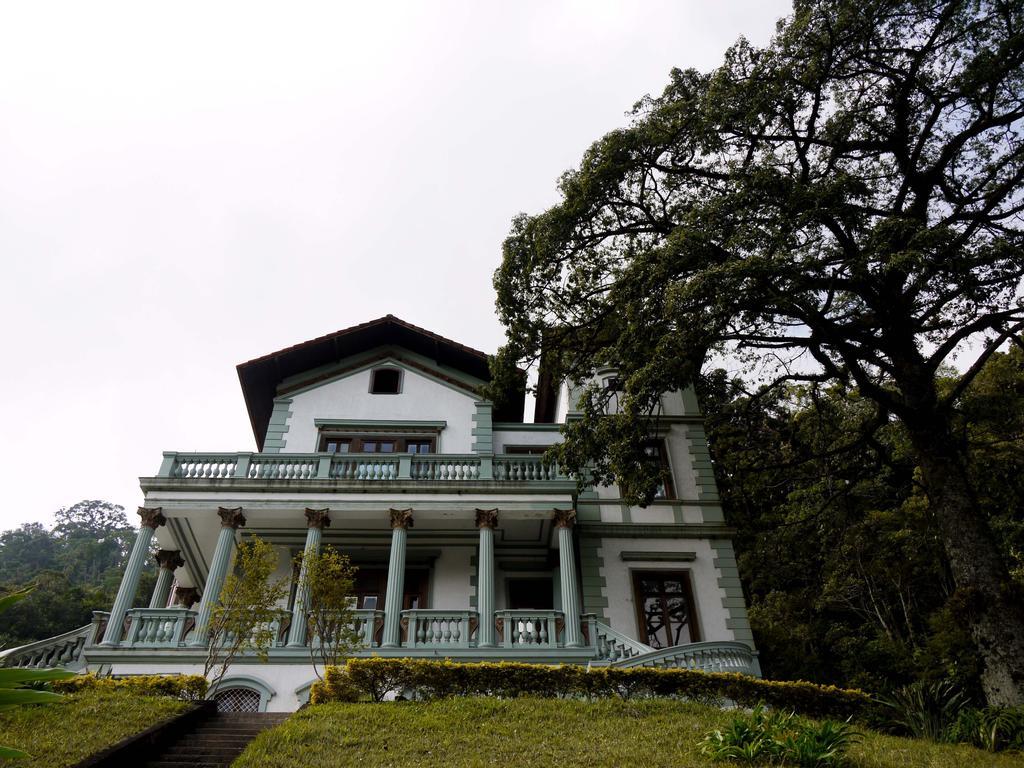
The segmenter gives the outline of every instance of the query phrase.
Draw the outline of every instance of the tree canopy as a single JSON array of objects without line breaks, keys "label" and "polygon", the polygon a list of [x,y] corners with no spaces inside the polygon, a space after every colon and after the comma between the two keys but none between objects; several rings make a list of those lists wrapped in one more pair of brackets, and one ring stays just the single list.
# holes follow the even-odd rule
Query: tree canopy
[{"label": "tree canopy", "polygon": [[[1024,601],[1012,590],[989,524],[978,512],[964,436],[953,428],[965,391],[994,352],[1021,333],[1024,314],[1019,298],[1024,261],[1021,239],[1024,95],[1024,10],[1018,0],[800,0],[763,49],[740,39],[715,71],[674,70],[664,93],[637,103],[631,125],[599,139],[560,181],[561,202],[546,212],[515,218],[495,280],[498,310],[509,339],[494,364],[497,381],[515,375],[514,364],[540,360],[554,377],[586,382],[597,365],[610,364],[620,369],[620,414],[607,418],[607,391],[591,387],[581,400],[584,418],[569,429],[562,459],[577,470],[590,466],[601,481],[614,476],[634,499],[650,499],[657,481],[642,460],[642,437],[659,411],[661,393],[690,386],[706,367],[710,353],[726,353],[745,363],[765,396],[796,383],[807,386],[811,398],[834,386],[864,398],[836,449],[859,451],[895,420],[903,426],[956,585],[973,605],[967,621],[985,665],[985,688],[992,704],[1024,702]],[[943,368],[966,360],[957,376]]]}]

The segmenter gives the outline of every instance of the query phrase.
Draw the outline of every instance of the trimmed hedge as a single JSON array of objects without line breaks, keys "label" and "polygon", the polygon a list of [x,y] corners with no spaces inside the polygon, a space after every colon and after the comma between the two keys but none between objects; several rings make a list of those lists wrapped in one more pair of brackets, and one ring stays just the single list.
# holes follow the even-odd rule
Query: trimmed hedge
[{"label": "trimmed hedge", "polygon": [[75,693],[86,690],[105,691],[120,690],[143,696],[166,696],[191,701],[199,701],[205,697],[208,685],[207,680],[199,675],[142,675],[119,678],[104,677],[88,674],[51,682],[50,686],[53,691],[59,693]]},{"label": "trimmed hedge", "polygon": [[379,702],[391,695],[410,694],[418,698],[444,698],[454,696],[492,696],[511,698],[522,696],[599,698],[604,697],[637,698],[660,697],[680,698],[708,704],[720,704],[728,700],[742,707],[753,707],[760,703],[817,718],[853,719],[864,722],[874,719],[875,702],[864,692],[804,682],[772,681],[737,674],[711,673],[681,669],[586,667],[571,665],[555,666],[509,662],[473,664],[405,659],[349,659],[345,668],[327,667],[324,680],[312,685],[310,701],[314,704],[332,701],[350,701],[366,698]]}]

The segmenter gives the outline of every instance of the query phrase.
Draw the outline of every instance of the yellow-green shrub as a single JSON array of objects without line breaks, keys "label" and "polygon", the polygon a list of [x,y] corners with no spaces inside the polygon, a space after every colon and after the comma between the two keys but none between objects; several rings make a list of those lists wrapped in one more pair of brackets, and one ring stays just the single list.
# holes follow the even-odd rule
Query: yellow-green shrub
[{"label": "yellow-green shrub", "polygon": [[205,697],[208,685],[204,677],[197,675],[140,675],[121,678],[103,677],[87,674],[51,683],[51,689],[58,693],[73,693],[84,690],[121,690],[128,691],[137,695],[173,697],[197,702]]},{"label": "yellow-green shrub", "polygon": [[328,666],[325,671],[324,678],[315,682],[310,688],[310,704],[316,704],[330,702],[356,702],[363,696],[363,691],[352,683],[346,668],[332,666]]},{"label": "yellow-green shrub", "polygon": [[713,704],[729,701],[748,708],[762,703],[813,717],[868,719],[874,705],[871,698],[863,692],[804,682],[772,681],[736,674],[712,673],[681,669],[585,667],[573,665],[554,666],[511,662],[469,664],[409,659],[350,659],[345,668],[328,668],[323,683],[316,683],[310,697],[313,703],[356,699],[362,696],[378,702],[390,695],[409,693],[424,698],[439,698],[462,695],[480,695],[510,698],[527,695],[545,697],[673,697]]}]

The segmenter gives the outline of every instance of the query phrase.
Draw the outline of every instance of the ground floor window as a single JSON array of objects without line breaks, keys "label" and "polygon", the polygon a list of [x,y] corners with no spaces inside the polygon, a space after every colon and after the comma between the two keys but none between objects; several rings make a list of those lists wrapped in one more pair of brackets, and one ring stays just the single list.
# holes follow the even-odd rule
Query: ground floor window
[{"label": "ground floor window", "polygon": [[699,640],[690,575],[688,571],[633,571],[634,600],[636,605],[640,639],[655,649],[695,642]]},{"label": "ground floor window", "polygon": [[260,712],[261,696],[259,692],[251,688],[235,687],[220,691],[213,697],[217,703],[217,711],[226,713],[251,712]]}]

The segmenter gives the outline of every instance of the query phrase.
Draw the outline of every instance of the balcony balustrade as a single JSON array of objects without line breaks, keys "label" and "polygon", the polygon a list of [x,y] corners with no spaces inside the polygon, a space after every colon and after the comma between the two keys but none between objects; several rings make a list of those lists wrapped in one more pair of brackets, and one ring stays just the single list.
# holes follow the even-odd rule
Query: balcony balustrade
[{"label": "balcony balustrade", "polygon": [[166,452],[157,477],[183,481],[221,480],[278,481],[328,480],[364,482],[408,481],[427,483],[471,483],[483,481],[502,483],[532,483],[571,482],[572,478],[559,467],[546,462],[543,456],[458,454],[403,454],[273,453],[190,453]]},{"label": "balcony balustrade", "polygon": [[[620,667],[648,666],[758,675],[755,653],[742,642],[704,642],[656,650],[612,630],[591,615],[582,616],[583,648],[569,649],[564,646],[564,615],[559,611],[496,611],[497,648],[477,649],[478,614],[471,610],[410,609],[402,612],[402,646],[389,655],[429,658],[445,657],[464,660],[525,658],[549,663],[584,662]],[[194,623],[195,612],[187,609],[130,609],[125,637],[114,649],[97,646],[106,614],[98,614],[93,623],[62,635],[0,653],[0,667],[53,667],[82,668],[91,651],[115,655],[174,651],[187,654],[196,652],[184,643]],[[382,623],[383,611],[363,609],[352,612],[360,644],[352,656],[369,656],[382,653],[379,634]],[[308,648],[287,649],[285,627],[288,614],[283,612],[271,622],[272,643],[269,653],[271,662],[280,654],[308,654]]]}]

